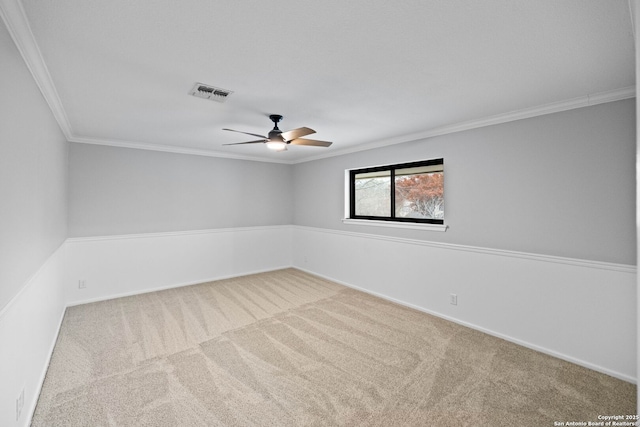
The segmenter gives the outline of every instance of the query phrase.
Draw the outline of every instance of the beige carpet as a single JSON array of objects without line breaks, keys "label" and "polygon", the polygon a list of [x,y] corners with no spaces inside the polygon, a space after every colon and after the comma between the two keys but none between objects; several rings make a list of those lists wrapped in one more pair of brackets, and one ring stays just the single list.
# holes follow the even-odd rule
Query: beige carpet
[{"label": "beige carpet", "polygon": [[597,421],[597,415],[635,414],[636,386],[619,380],[292,269],[283,270],[68,308],[32,424],[36,426],[513,426],[553,426],[555,421]]}]

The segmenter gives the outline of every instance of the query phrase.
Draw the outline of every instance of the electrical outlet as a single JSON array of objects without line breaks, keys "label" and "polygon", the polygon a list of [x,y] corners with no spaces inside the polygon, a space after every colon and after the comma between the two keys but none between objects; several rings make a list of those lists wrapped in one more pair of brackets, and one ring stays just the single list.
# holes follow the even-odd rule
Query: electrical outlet
[{"label": "electrical outlet", "polygon": [[86,287],[86,280],[82,279],[83,280],[79,280],[78,284],[78,288],[81,289],[85,289]]},{"label": "electrical outlet", "polygon": [[308,263],[308,259],[307,256],[304,256],[304,263]]},{"label": "electrical outlet", "polygon": [[453,305],[457,305],[457,294],[450,294],[450,304]]},{"label": "electrical outlet", "polygon": [[24,397],[25,393],[24,386],[21,391],[19,396],[16,399],[16,421],[20,420],[21,415],[24,405]]}]

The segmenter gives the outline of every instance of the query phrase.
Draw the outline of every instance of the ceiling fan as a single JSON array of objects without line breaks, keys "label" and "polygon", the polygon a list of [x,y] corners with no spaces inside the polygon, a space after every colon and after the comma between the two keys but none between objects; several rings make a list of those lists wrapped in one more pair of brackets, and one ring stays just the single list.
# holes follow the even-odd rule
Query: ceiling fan
[{"label": "ceiling fan", "polygon": [[241,133],[257,137],[262,139],[245,142],[226,144],[222,145],[236,145],[260,143],[265,143],[268,148],[277,151],[286,151],[288,144],[324,147],[329,147],[333,142],[305,139],[301,137],[315,133],[313,129],[303,127],[284,132],[278,128],[278,123],[282,120],[283,116],[274,114],[269,116],[274,125],[274,127],[267,136],[225,128],[223,130]]}]

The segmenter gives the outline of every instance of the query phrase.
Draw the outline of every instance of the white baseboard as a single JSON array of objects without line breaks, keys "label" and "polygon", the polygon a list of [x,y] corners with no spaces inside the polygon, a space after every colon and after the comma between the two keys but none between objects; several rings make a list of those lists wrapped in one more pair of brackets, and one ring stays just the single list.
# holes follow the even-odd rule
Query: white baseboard
[{"label": "white baseboard", "polygon": [[373,292],[365,288],[348,283],[313,271],[298,267],[293,267],[302,271],[363,292],[398,304],[406,307],[438,317],[446,320],[487,334],[522,346],[590,369],[628,382],[636,384],[637,382],[636,378],[616,371],[611,370],[571,356],[512,337],[468,322],[462,321],[456,318],[413,304],[400,300],[378,292]]},{"label": "white baseboard", "polygon": [[[632,383],[637,383],[636,360],[636,268],[632,266],[468,247],[365,234],[296,226],[294,230],[293,266],[324,278],[454,322]],[[458,305],[449,305],[449,297],[452,293],[458,295]]]},{"label": "white baseboard", "polygon": [[[45,377],[48,365],[52,355],[64,315],[65,305],[63,287],[63,279],[66,260],[64,243],[50,256],[3,310],[0,320],[0,426],[26,426],[30,424]],[[24,389],[24,401],[20,417],[16,420],[16,400],[20,394]]]},{"label": "white baseboard", "polygon": [[[207,230],[71,239],[67,240],[68,262],[66,285],[67,304],[73,305],[148,292],[277,269],[291,266],[292,226],[265,226],[240,228]],[[78,283],[82,279],[86,285],[85,289],[79,289]]]},{"label": "white baseboard", "polygon": [[118,294],[99,297],[67,303],[67,307],[69,307],[119,298],[160,291],[205,283],[222,280],[229,279],[256,274],[280,270],[293,267],[290,265],[285,265],[267,269],[245,272],[236,274],[212,277],[193,281],[180,283],[137,291],[126,292]]},{"label": "white baseboard", "polygon": [[40,395],[53,354],[62,325],[66,311],[66,306],[59,318],[55,332],[51,338],[51,341],[44,366],[41,369],[41,373],[37,383],[37,387],[35,390],[35,394],[36,398],[32,400],[32,402],[26,414],[26,425],[30,427],[37,404],[39,395]]}]

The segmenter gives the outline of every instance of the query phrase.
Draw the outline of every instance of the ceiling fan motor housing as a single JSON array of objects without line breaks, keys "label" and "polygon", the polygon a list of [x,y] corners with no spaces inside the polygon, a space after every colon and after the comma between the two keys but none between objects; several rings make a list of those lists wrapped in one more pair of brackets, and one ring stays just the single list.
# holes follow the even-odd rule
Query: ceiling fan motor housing
[{"label": "ceiling fan motor housing", "polygon": [[282,133],[282,131],[278,129],[273,129],[275,130],[270,131],[268,135],[268,139],[271,140],[284,141],[284,140],[281,135]]}]

